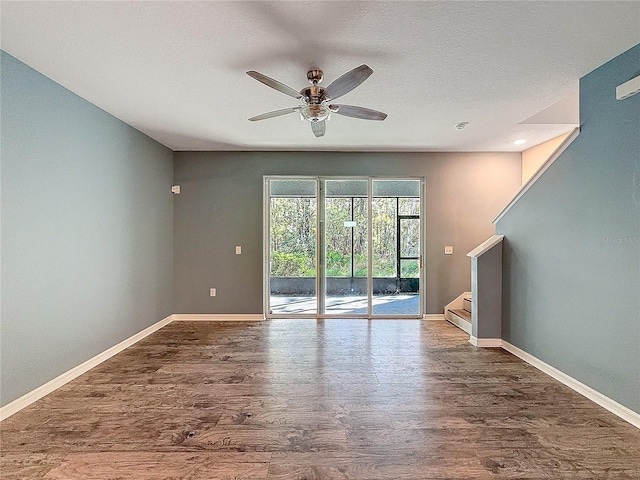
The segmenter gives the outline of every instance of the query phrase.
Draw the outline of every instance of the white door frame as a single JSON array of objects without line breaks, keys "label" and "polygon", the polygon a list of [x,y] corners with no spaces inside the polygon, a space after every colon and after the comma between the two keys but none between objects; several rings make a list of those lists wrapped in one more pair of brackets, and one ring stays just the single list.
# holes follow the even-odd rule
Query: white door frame
[{"label": "white door frame", "polygon": [[[425,305],[425,293],[426,263],[423,261],[426,249],[425,188],[425,177],[399,176],[329,176],[285,175],[264,175],[263,180],[263,308],[265,318],[366,318],[370,319],[383,318],[395,318],[402,319],[423,317]],[[373,237],[372,226],[372,187],[375,180],[411,180],[420,181],[420,253],[419,276],[419,315],[373,315],[373,248],[372,241]],[[312,180],[316,182],[316,313],[306,314],[271,314],[270,309],[270,197],[270,184],[271,180]],[[368,314],[361,315],[325,314],[326,287],[325,264],[324,252],[325,246],[324,230],[325,204],[324,185],[327,180],[368,180],[368,213],[367,244],[368,256],[367,296]]]}]

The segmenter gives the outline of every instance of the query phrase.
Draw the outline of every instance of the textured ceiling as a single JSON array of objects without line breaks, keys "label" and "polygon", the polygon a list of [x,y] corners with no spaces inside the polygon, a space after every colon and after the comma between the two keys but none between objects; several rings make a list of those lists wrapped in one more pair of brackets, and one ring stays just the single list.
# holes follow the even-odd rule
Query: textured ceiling
[{"label": "textured ceiling", "polygon": [[[471,2],[346,1],[282,2],[53,2],[0,2],[1,48],[64,86],[174,150],[518,151],[568,131],[576,119],[575,95],[579,78],[640,41],[640,2],[555,1]],[[375,72],[366,82],[340,99],[340,103],[364,106],[389,113],[384,123],[331,115],[325,138],[315,138],[308,125],[295,114],[251,123],[246,118],[268,111],[297,105],[296,100],[269,88],[244,74],[253,69],[300,90],[307,85],[306,72],[311,67],[320,67],[325,73],[324,86],[345,72],[366,62]],[[470,122],[464,131],[456,131],[454,123]],[[516,138],[528,139],[522,147],[512,144]]]}]

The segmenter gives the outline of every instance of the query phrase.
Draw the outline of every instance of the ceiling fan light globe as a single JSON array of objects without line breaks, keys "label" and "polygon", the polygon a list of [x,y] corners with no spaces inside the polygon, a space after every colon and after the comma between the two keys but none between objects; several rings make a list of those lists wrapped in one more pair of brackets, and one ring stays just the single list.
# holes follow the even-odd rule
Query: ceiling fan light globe
[{"label": "ceiling fan light globe", "polygon": [[324,105],[318,104],[310,104],[303,107],[300,111],[301,116],[306,120],[314,122],[319,122],[324,120],[328,117],[331,112],[329,108]]}]

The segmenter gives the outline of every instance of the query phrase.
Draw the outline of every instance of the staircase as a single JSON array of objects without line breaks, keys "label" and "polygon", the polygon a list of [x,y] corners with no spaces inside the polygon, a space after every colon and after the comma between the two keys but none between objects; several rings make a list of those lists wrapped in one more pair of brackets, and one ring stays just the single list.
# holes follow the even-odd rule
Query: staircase
[{"label": "staircase", "polygon": [[471,292],[465,292],[445,307],[445,319],[458,327],[464,331],[471,334],[472,322],[472,296]]}]

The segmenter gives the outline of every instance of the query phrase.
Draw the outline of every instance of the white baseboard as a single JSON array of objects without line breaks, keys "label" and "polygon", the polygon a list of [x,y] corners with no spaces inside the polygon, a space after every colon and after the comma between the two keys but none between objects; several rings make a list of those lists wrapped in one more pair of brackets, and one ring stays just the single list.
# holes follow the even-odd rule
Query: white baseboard
[{"label": "white baseboard", "polygon": [[640,414],[620,404],[599,392],[573,378],[561,371],[502,339],[502,348],[562,383],[592,401],[634,426],[640,429]]},{"label": "white baseboard", "polygon": [[423,314],[422,319],[425,320],[432,321],[430,320],[439,321],[444,321],[445,319],[444,314]]},{"label": "white baseboard", "polygon": [[502,347],[502,340],[498,338],[477,338],[471,335],[469,341],[469,343],[476,347],[485,348],[498,348]]},{"label": "white baseboard", "polygon": [[243,322],[264,321],[265,318],[263,314],[175,314],[172,316],[174,321],[195,321],[230,322]]},{"label": "white baseboard", "polygon": [[75,367],[13,401],[3,407],[0,407],[0,422],[38,400],[59,388],[113,356],[172,322],[172,314],[164,319],[152,325]]}]

